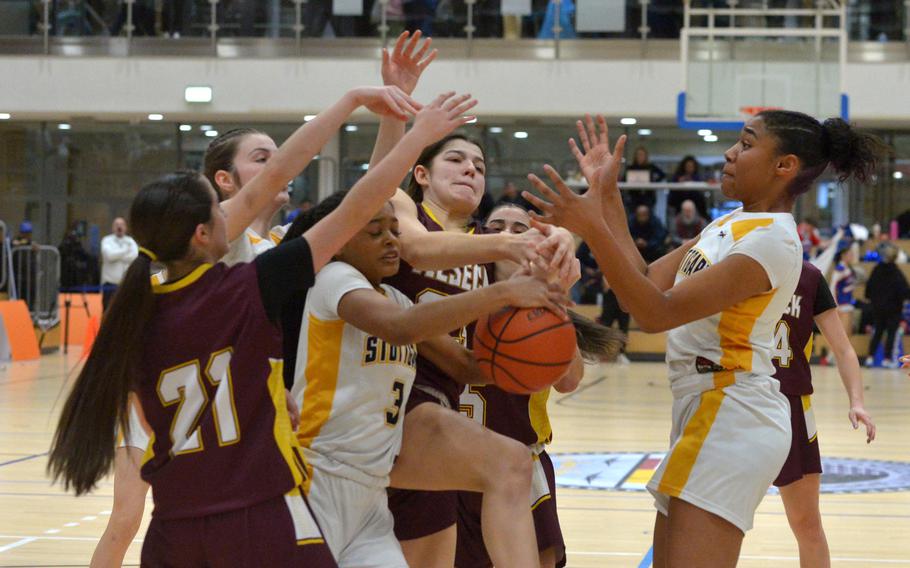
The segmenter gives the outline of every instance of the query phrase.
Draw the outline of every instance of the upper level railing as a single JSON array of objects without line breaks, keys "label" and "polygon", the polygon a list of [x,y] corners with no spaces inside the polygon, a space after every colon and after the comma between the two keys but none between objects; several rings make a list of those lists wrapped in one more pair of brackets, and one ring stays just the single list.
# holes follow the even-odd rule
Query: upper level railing
[{"label": "upper level railing", "polygon": [[[175,43],[164,49],[169,53],[179,53],[182,45],[198,45],[201,40],[209,42],[215,55],[220,38],[266,38],[296,42],[299,47],[307,38],[375,38],[386,44],[405,29],[440,38],[464,38],[470,55],[474,39],[537,39],[553,42],[558,55],[561,40],[619,38],[640,40],[678,38],[683,19],[683,3],[675,0],[455,0],[240,0],[0,0],[0,39],[25,38],[41,42],[44,53],[52,53],[52,45],[67,37],[125,38],[127,55],[133,38],[158,38]],[[910,0],[840,0],[847,3],[849,38],[854,41],[877,42],[906,41],[910,51]],[[692,6],[716,7],[820,9],[838,0],[694,0]],[[799,25],[793,18],[782,17],[766,23],[770,26],[788,27]],[[732,25],[753,25],[747,19]],[[0,50],[11,51],[2,47],[11,43],[0,41]],[[67,55],[67,50],[53,52]]]}]

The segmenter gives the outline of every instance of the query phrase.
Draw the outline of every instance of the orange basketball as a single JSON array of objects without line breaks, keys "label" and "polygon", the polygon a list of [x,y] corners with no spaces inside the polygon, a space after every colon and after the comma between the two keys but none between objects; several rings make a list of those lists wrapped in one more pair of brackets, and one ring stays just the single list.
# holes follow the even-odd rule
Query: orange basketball
[{"label": "orange basketball", "polygon": [[496,313],[480,318],[476,325],[474,339],[474,355],[484,375],[505,391],[520,394],[529,394],[547,389],[565,374],[576,353],[577,346],[574,325],[569,321],[561,319],[551,312],[542,308],[527,309],[507,308]]}]

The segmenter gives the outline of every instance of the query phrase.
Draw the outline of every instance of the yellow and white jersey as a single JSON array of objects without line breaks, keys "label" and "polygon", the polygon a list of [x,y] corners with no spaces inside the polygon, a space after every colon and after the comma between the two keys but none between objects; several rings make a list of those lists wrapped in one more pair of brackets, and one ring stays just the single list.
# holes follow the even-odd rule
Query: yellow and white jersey
[{"label": "yellow and white jersey", "polygon": [[[307,295],[298,347],[292,394],[302,411],[298,437],[308,462],[317,469],[373,487],[385,487],[396,456],[400,450],[404,412],[415,376],[417,355],[416,345],[395,346],[350,325],[340,318],[337,311],[340,301],[347,293],[360,289],[374,289],[366,277],[349,264],[335,261],[322,268]],[[398,290],[383,284],[381,292],[400,306],[410,308],[413,303]]]},{"label": "yellow and white jersey", "polygon": [[232,266],[239,263],[246,263],[251,262],[260,254],[276,246],[271,238],[263,238],[252,229],[248,227],[241,236],[229,243],[229,248],[228,253],[220,260],[228,266]]},{"label": "yellow and white jersey", "polygon": [[787,306],[798,283],[802,265],[802,247],[791,213],[748,213],[738,209],[730,214],[714,221],[703,230],[697,243],[686,255],[680,265],[675,280],[678,284],[695,273],[735,254],[743,254],[758,262],[765,269],[771,284],[771,290],[730,307],[720,313],[678,327],[668,332],[667,359],[671,384],[674,392],[700,384],[702,391],[734,384],[737,375],[747,374],[771,377],[775,372],[770,353],[774,328]]}]

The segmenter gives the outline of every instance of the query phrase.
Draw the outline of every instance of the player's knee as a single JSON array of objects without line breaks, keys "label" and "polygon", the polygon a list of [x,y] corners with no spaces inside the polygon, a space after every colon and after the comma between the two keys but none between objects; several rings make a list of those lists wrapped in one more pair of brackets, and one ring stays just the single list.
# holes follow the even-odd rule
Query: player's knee
[{"label": "player's knee", "polygon": [[797,537],[801,540],[805,539],[816,540],[824,539],[824,534],[820,515],[815,512],[799,513],[790,519],[790,524]]},{"label": "player's knee", "polygon": [[529,490],[531,481],[533,461],[531,451],[524,445],[514,440],[497,435],[492,461],[493,465],[489,470],[488,480],[500,487],[506,486],[524,494]]}]

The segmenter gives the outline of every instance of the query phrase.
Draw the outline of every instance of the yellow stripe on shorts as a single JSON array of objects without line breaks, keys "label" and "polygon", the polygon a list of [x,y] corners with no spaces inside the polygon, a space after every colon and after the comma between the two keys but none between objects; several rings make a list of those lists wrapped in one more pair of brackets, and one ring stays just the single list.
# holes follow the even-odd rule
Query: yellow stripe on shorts
[{"label": "yellow stripe on shorts", "polygon": [[667,460],[667,464],[658,487],[659,491],[673,497],[678,497],[684,489],[704,442],[707,437],[714,422],[725,395],[722,390],[713,390],[702,393],[698,409],[686,425],[684,431]]}]

